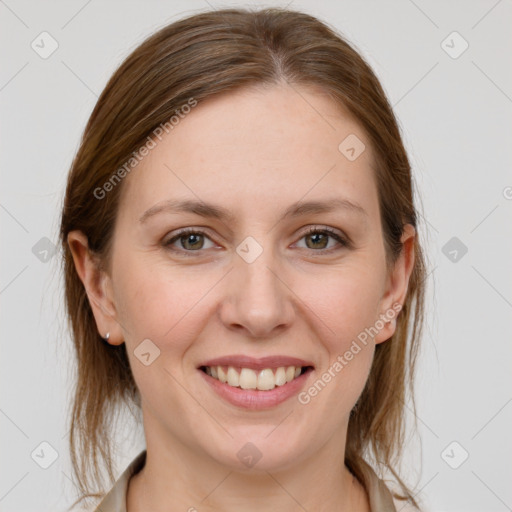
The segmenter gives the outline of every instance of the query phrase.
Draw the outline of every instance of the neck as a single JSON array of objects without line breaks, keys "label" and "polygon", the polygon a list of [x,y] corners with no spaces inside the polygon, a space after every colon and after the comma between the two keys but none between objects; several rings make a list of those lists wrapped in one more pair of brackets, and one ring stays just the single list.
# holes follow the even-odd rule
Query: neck
[{"label": "neck", "polygon": [[320,512],[370,512],[368,497],[363,487],[344,465],[344,445],[341,451],[338,443],[328,443],[312,457],[283,469],[272,471],[252,469],[244,473],[217,463],[209,457],[193,451],[182,445],[167,445],[163,449],[161,444],[152,445],[148,443],[146,462],[142,470],[130,479],[127,495],[127,512],[140,512],[150,510],[156,512],[172,510],[210,512],[221,510],[227,512],[243,510],[250,512],[258,512],[276,508],[282,512],[302,510],[314,510]]}]

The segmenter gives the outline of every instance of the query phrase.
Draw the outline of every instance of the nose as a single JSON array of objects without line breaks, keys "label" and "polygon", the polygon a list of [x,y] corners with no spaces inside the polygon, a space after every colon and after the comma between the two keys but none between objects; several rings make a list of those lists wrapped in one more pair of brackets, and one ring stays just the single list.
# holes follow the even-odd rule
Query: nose
[{"label": "nose", "polygon": [[270,249],[264,249],[262,253],[253,261],[249,263],[237,254],[234,255],[234,269],[227,275],[228,280],[220,309],[220,319],[229,330],[245,331],[246,335],[255,338],[267,338],[281,333],[291,326],[295,313],[293,302],[294,294],[287,285],[285,276],[281,266]]}]

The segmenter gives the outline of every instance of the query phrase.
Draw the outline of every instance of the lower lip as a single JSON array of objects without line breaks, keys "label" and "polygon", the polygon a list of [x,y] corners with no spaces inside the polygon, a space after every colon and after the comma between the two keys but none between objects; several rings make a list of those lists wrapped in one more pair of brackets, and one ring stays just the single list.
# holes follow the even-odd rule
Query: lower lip
[{"label": "lower lip", "polygon": [[235,406],[253,410],[270,409],[298,394],[312,371],[311,367],[304,373],[282,386],[276,386],[274,389],[265,391],[249,389],[247,390],[240,388],[231,386],[216,379],[208,375],[200,369],[198,370],[206,381],[217,394]]}]

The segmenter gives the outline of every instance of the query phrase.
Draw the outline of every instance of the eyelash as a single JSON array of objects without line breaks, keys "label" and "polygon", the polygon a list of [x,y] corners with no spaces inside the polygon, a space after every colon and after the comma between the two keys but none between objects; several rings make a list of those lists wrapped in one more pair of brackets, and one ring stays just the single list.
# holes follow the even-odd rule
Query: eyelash
[{"label": "eyelash", "polygon": [[[349,240],[343,237],[330,228],[326,227],[319,228],[317,227],[311,227],[307,232],[303,234],[299,240],[309,235],[319,233],[326,234],[336,240],[341,246],[340,248],[323,249],[319,250],[311,249],[310,250],[316,253],[324,254],[328,254],[341,248],[351,248],[351,244]],[[198,235],[203,235],[210,239],[207,233],[201,230],[192,228],[185,228],[179,232],[170,239],[163,243],[164,247],[174,252],[187,257],[196,255],[193,253],[200,253],[202,249],[193,251],[182,249],[176,249],[171,246],[174,242],[187,235],[193,234]]]}]

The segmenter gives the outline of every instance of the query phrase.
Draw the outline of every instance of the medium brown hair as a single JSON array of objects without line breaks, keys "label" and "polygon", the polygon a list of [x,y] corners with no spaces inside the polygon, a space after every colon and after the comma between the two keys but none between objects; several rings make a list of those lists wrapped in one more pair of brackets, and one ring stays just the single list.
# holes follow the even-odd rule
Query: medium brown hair
[{"label": "medium brown hair", "polygon": [[[200,13],[166,26],[148,38],[127,57],[108,82],[91,115],[69,173],[60,226],[67,313],[71,328],[76,358],[76,384],[70,420],[70,454],[78,489],[83,498],[105,494],[93,491],[92,484],[102,488],[99,462],[101,458],[111,480],[110,485],[114,483],[110,421],[121,405],[140,407],[140,396],[130,368],[125,345],[113,346],[104,342],[98,332],[85,289],[76,271],[67,239],[69,231],[80,230],[87,236],[89,247],[104,269],[109,270],[112,238],[123,182],[118,183],[100,200],[93,194],[138,150],[157,127],[166,122],[191,98],[201,102],[215,95],[254,85],[288,84],[319,87],[359,122],[373,150],[373,166],[378,192],[387,264],[392,265],[403,250],[400,240],[406,222],[418,228],[410,166],[393,111],[378,80],[368,64],[344,38],[324,23],[307,14],[284,9],[271,8],[262,10],[228,9]],[[413,379],[416,358],[423,325],[426,264],[417,235],[414,242],[414,265],[403,307],[398,316],[396,332],[388,341],[377,345],[368,381],[350,417],[344,463],[367,486],[367,465],[370,457],[391,471],[401,487],[402,497],[417,505],[413,495],[396,470],[404,438],[404,409],[409,390],[414,408]]]}]

